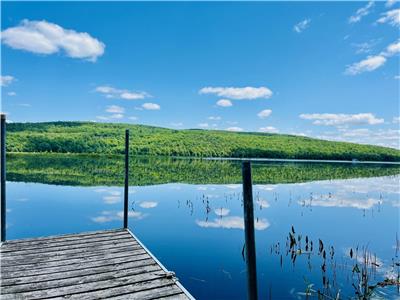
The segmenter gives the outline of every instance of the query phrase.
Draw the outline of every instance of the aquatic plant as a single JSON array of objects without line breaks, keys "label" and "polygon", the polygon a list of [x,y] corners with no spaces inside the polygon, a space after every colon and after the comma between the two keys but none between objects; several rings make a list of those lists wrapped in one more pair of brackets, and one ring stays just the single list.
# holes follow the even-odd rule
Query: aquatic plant
[{"label": "aquatic plant", "polygon": [[[317,297],[317,299],[341,299],[344,297],[351,299],[364,300],[385,298],[383,288],[397,286],[397,292],[400,296],[400,263],[398,256],[400,246],[396,233],[396,252],[391,265],[390,265],[392,277],[386,277],[382,279],[377,275],[377,269],[382,267],[383,263],[379,261],[376,255],[371,253],[367,246],[350,248],[345,259],[351,260],[340,265],[337,263],[336,252],[333,245],[329,246],[322,240],[318,238],[317,247],[316,249],[313,242],[307,234],[303,240],[303,235],[296,232],[293,225],[286,238],[285,251],[281,252],[280,242],[273,244],[270,248],[270,253],[278,256],[280,261],[281,268],[283,268],[283,259],[284,255],[289,258],[294,267],[298,256],[306,256],[310,272],[311,270],[311,257],[316,258],[321,270],[321,283],[320,287],[304,278],[305,286],[305,292],[298,292],[298,295],[303,296],[307,299],[311,297]],[[339,269],[350,274],[351,286],[354,292],[353,295],[344,295],[336,280],[336,272]]]}]

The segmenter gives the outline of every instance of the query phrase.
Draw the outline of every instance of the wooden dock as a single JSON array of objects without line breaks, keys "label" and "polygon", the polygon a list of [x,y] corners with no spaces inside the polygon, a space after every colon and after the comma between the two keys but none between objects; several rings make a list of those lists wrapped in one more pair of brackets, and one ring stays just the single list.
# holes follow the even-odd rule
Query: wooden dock
[{"label": "wooden dock", "polygon": [[119,229],[39,238],[6,241],[2,243],[0,249],[1,278],[0,299],[77,299],[81,300],[102,299],[194,299],[178,281],[173,272],[169,272],[163,266],[128,229]]}]

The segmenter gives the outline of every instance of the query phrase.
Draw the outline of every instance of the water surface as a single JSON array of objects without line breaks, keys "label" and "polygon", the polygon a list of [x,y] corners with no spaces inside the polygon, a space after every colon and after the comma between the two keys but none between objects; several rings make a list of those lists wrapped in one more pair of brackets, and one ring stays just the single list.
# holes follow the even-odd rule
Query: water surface
[{"label": "water surface", "polygon": [[[364,253],[371,258],[372,263],[367,266],[370,285],[398,276],[398,243],[400,195],[399,166],[365,166],[337,164],[267,163],[253,167],[255,183],[253,190],[254,197],[258,279],[260,299],[305,299],[304,293],[308,287],[330,296],[336,295],[339,290],[342,298],[355,297],[356,291],[352,284],[358,285],[358,269],[362,270]],[[133,159],[131,164],[132,182],[130,188],[129,227],[168,269],[174,270],[185,287],[198,299],[242,299],[246,297],[246,267],[242,254],[244,239],[242,198],[240,181],[240,166],[237,162],[142,158]],[[122,163],[119,158],[105,158],[56,156],[42,156],[35,161],[34,157],[19,155],[8,160],[7,211],[7,237],[11,239],[115,228],[122,227],[123,191]],[[374,293],[388,299],[398,299],[396,287],[377,287]],[[296,238],[296,246],[290,248],[290,235]],[[324,251],[319,251],[321,240]]]}]

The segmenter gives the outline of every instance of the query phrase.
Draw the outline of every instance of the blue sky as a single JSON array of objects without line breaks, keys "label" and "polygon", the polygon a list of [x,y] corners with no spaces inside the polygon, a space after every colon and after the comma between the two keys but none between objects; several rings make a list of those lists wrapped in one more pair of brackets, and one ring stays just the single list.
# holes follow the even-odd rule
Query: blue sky
[{"label": "blue sky", "polygon": [[2,2],[1,85],[2,109],[12,122],[71,120],[146,124],[174,128],[196,128],[290,133],[334,140],[341,140],[399,147],[399,30],[400,16],[399,3],[390,2],[263,2],[244,3],[180,2],[171,3],[107,2]]}]

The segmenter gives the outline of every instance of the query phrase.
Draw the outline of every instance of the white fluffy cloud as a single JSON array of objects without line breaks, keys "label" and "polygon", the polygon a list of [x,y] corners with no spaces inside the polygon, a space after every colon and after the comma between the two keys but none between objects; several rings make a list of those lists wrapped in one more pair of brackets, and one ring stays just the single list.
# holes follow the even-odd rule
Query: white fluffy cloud
[{"label": "white fluffy cloud", "polygon": [[[207,222],[205,221],[201,221],[197,220],[196,222],[198,226],[205,228],[212,228],[233,229],[244,229],[244,220],[242,217],[234,216],[230,216],[232,217],[227,217],[215,219],[212,221]],[[254,222],[254,228],[257,230],[263,230],[267,229],[270,225],[270,223],[265,219],[257,219],[259,220]]]},{"label": "white fluffy cloud", "polygon": [[125,109],[122,107],[116,105],[112,105],[107,107],[106,112],[120,114],[124,113]]},{"label": "white fluffy cloud", "polygon": [[238,127],[234,126],[233,127],[229,127],[225,129],[228,131],[237,132],[239,132],[243,131],[243,128]]},{"label": "white fluffy cloud", "polygon": [[9,75],[4,75],[6,76],[0,76],[0,86],[1,86],[5,87],[9,85],[14,81],[15,81],[15,78],[14,77]]},{"label": "white fluffy cloud", "polygon": [[231,107],[233,105],[231,101],[226,99],[221,99],[216,102],[216,103],[218,106],[225,107]]},{"label": "white fluffy cloud", "polygon": [[124,99],[129,100],[143,99],[146,95],[144,93],[140,92],[139,93],[133,92],[124,92],[120,94],[120,98]]},{"label": "white fluffy cloud", "polygon": [[355,14],[350,17],[348,21],[350,23],[355,23],[359,22],[362,18],[370,13],[370,9],[374,6],[374,2],[373,1],[369,1],[364,7],[358,9]]},{"label": "white fluffy cloud", "polygon": [[159,110],[161,109],[160,105],[159,105],[155,103],[144,103],[143,105],[142,103],[142,108],[146,110]]},{"label": "white fluffy cloud", "polygon": [[124,115],[120,113],[114,113],[116,114],[112,114],[108,116],[97,116],[96,118],[102,121],[108,121],[120,119],[124,118]]},{"label": "white fluffy cloud", "polygon": [[259,128],[259,132],[270,133],[278,133],[279,131],[278,129],[272,126],[265,126],[267,127],[263,127]]},{"label": "white fluffy cloud", "polygon": [[258,117],[264,119],[262,118],[266,118],[271,115],[272,111],[273,110],[267,109],[260,111],[257,115]]},{"label": "white fluffy cloud", "polygon": [[124,89],[119,89],[109,86],[105,85],[107,86],[100,86],[96,87],[95,91],[104,95],[108,98],[118,98],[128,100],[137,100],[144,99],[150,97],[149,93],[143,92],[135,92]]},{"label": "white fluffy cloud", "polygon": [[214,213],[219,216],[221,217],[226,216],[230,213],[230,209],[221,207],[222,208],[218,208],[214,210]]},{"label": "white fluffy cloud", "polygon": [[[312,206],[327,207],[349,208],[364,209],[370,209],[380,203],[380,200],[371,198],[365,199],[348,199],[340,197],[334,197],[324,196],[320,195],[322,196],[317,198],[318,199],[313,199],[312,204]],[[298,201],[298,204],[302,205],[304,201]]]},{"label": "white fluffy cloud", "polygon": [[381,54],[389,57],[394,55],[398,53],[400,53],[400,40],[397,41],[393,43],[388,46],[387,47],[385,52],[381,52],[383,53]]},{"label": "white fluffy cloud", "polygon": [[261,98],[270,98],[273,94],[271,90],[266,87],[204,87],[198,92],[201,94],[214,94],[220,97],[225,97],[230,99],[239,100],[251,100]]},{"label": "white fluffy cloud", "polygon": [[207,118],[210,120],[218,121],[221,120],[221,117],[219,116],[211,116]]},{"label": "white fluffy cloud", "polygon": [[16,93],[14,92],[8,92],[7,95],[10,96],[16,96]]},{"label": "white fluffy cloud", "polygon": [[121,197],[117,195],[112,195],[108,196],[104,196],[103,199],[104,203],[108,204],[112,204],[119,203],[121,201]]},{"label": "white fluffy cloud", "polygon": [[14,49],[24,50],[35,53],[48,55],[63,51],[68,57],[86,59],[95,62],[98,57],[103,55],[105,46],[102,42],[85,32],[77,32],[73,30],[65,29],[56,24],[45,21],[34,21],[24,20],[17,26],[9,28],[1,32],[1,39],[3,43]]},{"label": "white fluffy cloud", "polygon": [[335,141],[342,141],[358,143],[363,144],[370,144],[389,147],[396,148],[398,149],[400,146],[400,130],[396,129],[383,129],[373,130],[365,128],[355,129],[343,128],[339,130],[331,132],[325,132],[321,135],[317,135],[316,138]]},{"label": "white fluffy cloud", "polygon": [[124,117],[124,115],[122,114],[113,114],[109,117],[112,119],[120,119]]},{"label": "white fluffy cloud", "polygon": [[388,0],[385,5],[386,7],[390,7],[394,5],[395,4],[397,0]]},{"label": "white fluffy cloud", "polygon": [[303,20],[295,25],[294,24],[293,30],[298,33],[300,33],[309,27],[310,23],[311,23],[311,19],[305,19]]},{"label": "white fluffy cloud", "polygon": [[[95,217],[91,218],[92,221],[96,223],[104,223],[123,220],[123,211],[117,211],[119,212],[113,211],[102,211],[100,215]],[[130,211],[129,210],[128,215],[129,218],[142,219],[146,216],[142,212]]]},{"label": "white fluffy cloud", "polygon": [[387,23],[393,26],[400,26],[400,9],[394,9],[381,14],[382,15],[377,21],[377,23],[382,23],[380,24]]},{"label": "white fluffy cloud", "polygon": [[109,117],[112,119],[120,119],[124,117],[124,115],[122,114],[113,114]]},{"label": "white fluffy cloud", "polygon": [[372,39],[368,41],[361,43],[352,43],[352,46],[356,48],[356,54],[371,53],[371,52],[376,45],[378,45],[381,40],[379,39]]},{"label": "white fluffy cloud", "polygon": [[150,208],[156,208],[154,207],[158,206],[158,202],[152,201],[144,201],[140,203],[139,206],[143,208],[149,209]]},{"label": "white fluffy cloud", "polygon": [[365,72],[370,72],[375,70],[382,66],[386,63],[387,59],[400,52],[400,39],[399,41],[394,42],[386,47],[386,49],[379,54],[373,56],[369,56],[365,59],[359,62],[348,65],[345,71],[345,74],[350,75],[356,75]]},{"label": "white fluffy cloud", "polygon": [[260,210],[262,208],[266,208],[270,207],[270,205],[267,200],[262,199],[258,199],[256,202],[256,204],[259,206]]},{"label": "white fluffy cloud", "polygon": [[347,67],[345,71],[345,74],[350,75],[356,75],[367,71],[369,72],[374,70],[382,66],[386,63],[386,58],[382,55],[378,55],[374,56],[369,56],[365,59],[359,62],[355,63],[352,64]]},{"label": "white fluffy cloud", "polygon": [[324,113],[320,114],[316,113],[314,114],[301,114],[299,117],[306,120],[312,120],[314,125],[336,126],[347,125],[355,125],[366,124],[371,125],[382,124],[384,121],[384,119],[376,118],[374,114],[370,113],[348,114],[340,114]]}]

